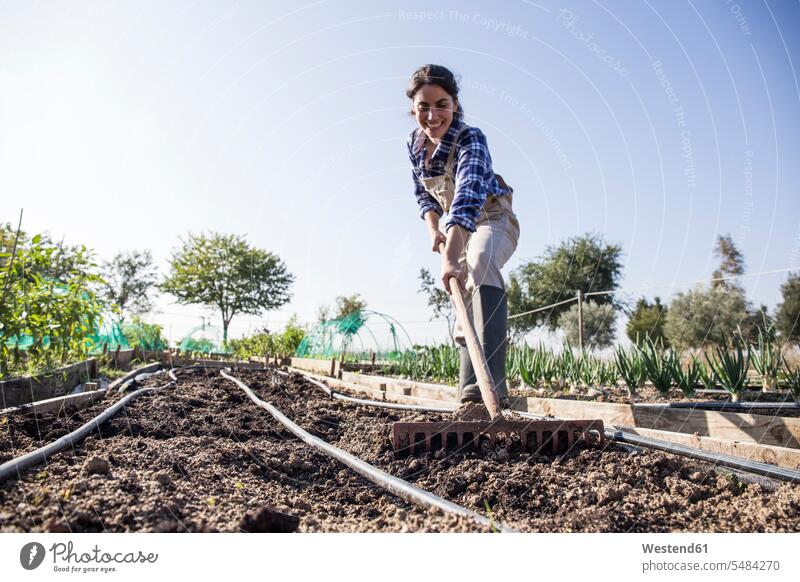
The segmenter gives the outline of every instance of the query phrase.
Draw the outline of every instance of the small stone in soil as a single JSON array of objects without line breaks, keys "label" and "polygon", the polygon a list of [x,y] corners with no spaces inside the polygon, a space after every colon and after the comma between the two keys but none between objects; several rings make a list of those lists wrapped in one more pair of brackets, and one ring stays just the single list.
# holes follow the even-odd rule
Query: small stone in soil
[{"label": "small stone in soil", "polygon": [[70,533],[71,531],[69,527],[65,522],[61,520],[53,519],[48,522],[44,527],[47,532],[54,533]]},{"label": "small stone in soil", "polygon": [[154,480],[164,487],[169,486],[172,482],[172,480],[168,473],[164,472],[159,472],[154,475]]},{"label": "small stone in soil", "polygon": [[111,469],[109,461],[99,457],[90,457],[84,465],[84,472],[87,474],[109,474]]},{"label": "small stone in soil", "polygon": [[241,521],[239,525],[240,529],[246,532],[255,533],[290,533],[296,531],[300,521],[299,517],[281,512],[269,507],[263,507],[254,514],[247,514]]}]

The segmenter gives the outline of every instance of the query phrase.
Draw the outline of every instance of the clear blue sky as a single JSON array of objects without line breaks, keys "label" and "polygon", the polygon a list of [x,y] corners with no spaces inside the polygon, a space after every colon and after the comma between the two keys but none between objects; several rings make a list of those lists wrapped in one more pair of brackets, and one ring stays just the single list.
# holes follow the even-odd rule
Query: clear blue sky
[{"label": "clear blue sky", "polygon": [[[32,2],[0,1],[0,184],[2,220],[13,222],[23,206],[27,231],[45,231],[94,248],[101,259],[130,248],[151,248],[162,270],[183,233],[213,230],[246,234],[251,242],[279,254],[296,277],[293,301],[280,311],[234,319],[234,338],[264,323],[277,330],[291,313],[313,320],[317,306],[342,294],[361,293],[373,308],[402,320],[416,342],[442,336],[442,325],[432,323],[416,280],[420,267],[439,270],[412,194],[404,139],[414,127],[403,90],[414,68],[428,62],[445,64],[460,75],[466,120],[486,133],[496,168],[513,187],[523,235],[509,269],[566,238],[592,230],[624,246],[624,287],[667,299],[689,282],[708,278],[715,264],[711,249],[717,233],[731,233],[744,252],[749,273],[800,266],[800,167],[797,161],[800,130],[800,2],[757,1],[448,2]],[[199,322],[202,308],[175,306],[164,296],[157,316],[174,339]],[[750,299],[774,307],[785,272],[744,279]]]}]

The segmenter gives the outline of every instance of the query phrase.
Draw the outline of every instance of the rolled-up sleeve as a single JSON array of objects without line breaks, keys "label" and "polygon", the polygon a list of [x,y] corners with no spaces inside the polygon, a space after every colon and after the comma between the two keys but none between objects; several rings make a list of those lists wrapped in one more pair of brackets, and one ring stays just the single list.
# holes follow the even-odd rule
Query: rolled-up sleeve
[{"label": "rolled-up sleeve", "polygon": [[475,224],[486,200],[486,177],[491,171],[492,164],[485,137],[479,129],[471,128],[460,140],[457,156],[457,167],[455,181],[455,195],[446,225],[446,231],[456,223],[472,233],[476,230]]}]

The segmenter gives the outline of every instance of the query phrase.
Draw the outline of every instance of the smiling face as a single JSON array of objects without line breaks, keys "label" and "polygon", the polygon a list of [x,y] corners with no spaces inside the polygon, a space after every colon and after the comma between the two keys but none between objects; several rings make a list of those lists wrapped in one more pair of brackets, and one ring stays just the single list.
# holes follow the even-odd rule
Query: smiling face
[{"label": "smiling face", "polygon": [[413,98],[413,113],[420,127],[431,140],[436,143],[443,138],[450,126],[458,106],[457,98],[451,97],[449,93],[440,86],[432,84],[425,84],[417,91]]}]

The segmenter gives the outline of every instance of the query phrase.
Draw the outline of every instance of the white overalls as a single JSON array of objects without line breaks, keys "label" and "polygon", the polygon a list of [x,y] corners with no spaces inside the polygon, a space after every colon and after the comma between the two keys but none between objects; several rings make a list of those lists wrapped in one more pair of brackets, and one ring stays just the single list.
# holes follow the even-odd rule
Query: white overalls
[{"label": "white overalls", "polygon": [[[520,232],[518,220],[512,209],[512,194],[497,196],[488,193],[485,203],[475,224],[477,230],[470,234],[464,252],[459,260],[462,270],[466,264],[468,274],[466,286],[465,301],[468,306],[468,313],[472,316],[471,298],[479,286],[485,285],[505,289],[501,270],[516,249]],[[444,175],[426,178],[422,177],[421,182],[428,193],[436,199],[445,213],[449,213],[455,194],[454,163],[459,136],[469,127],[465,125],[455,137],[446,162]],[[455,334],[457,340],[463,339],[463,333],[457,324]]]}]

